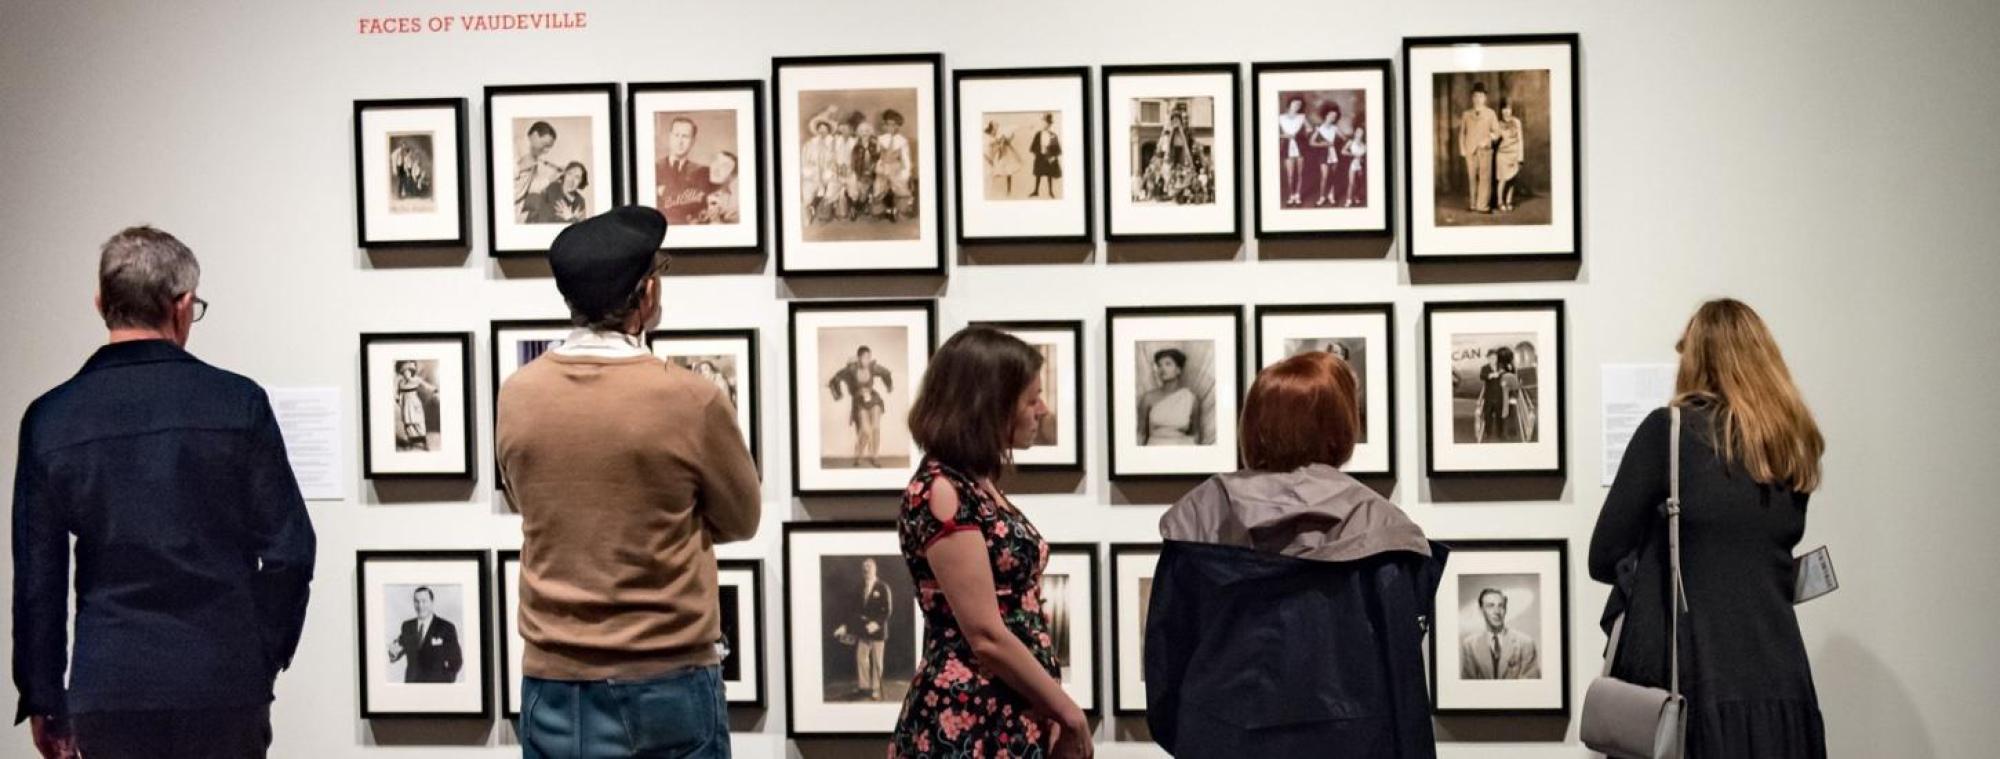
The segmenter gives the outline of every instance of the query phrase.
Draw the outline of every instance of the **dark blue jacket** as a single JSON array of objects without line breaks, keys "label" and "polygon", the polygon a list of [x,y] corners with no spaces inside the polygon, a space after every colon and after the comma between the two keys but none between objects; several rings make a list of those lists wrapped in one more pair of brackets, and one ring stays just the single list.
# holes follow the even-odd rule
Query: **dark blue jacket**
[{"label": "dark blue jacket", "polygon": [[[247,378],[216,369],[163,340],[106,345],[70,380],[33,402],[22,421],[13,505],[14,613],[14,680],[22,696],[16,722],[30,715],[253,706],[271,702],[276,672],[288,666],[300,636],[315,555],[315,537],[266,394]],[[75,541],[77,605],[75,661],[64,693],[71,535]]]},{"label": "dark blue jacket", "polygon": [[1257,757],[1428,758],[1436,756],[1421,643],[1448,549],[1432,542],[1430,557],[1408,551],[1388,551],[1352,561],[1325,561],[1290,557],[1237,546],[1169,540],[1164,543],[1153,581],[1144,648],[1148,722],[1155,742],[1179,757]]}]

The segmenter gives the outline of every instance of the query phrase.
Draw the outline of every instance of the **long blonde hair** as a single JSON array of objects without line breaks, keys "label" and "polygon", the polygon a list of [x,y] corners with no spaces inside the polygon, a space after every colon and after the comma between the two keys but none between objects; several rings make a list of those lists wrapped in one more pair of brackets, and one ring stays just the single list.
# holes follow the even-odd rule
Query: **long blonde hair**
[{"label": "long blonde hair", "polygon": [[1702,399],[1713,407],[1718,442],[1724,459],[1739,464],[1757,483],[1785,485],[1799,492],[1811,492],[1819,486],[1824,438],[1797,390],[1774,338],[1760,317],[1747,305],[1731,298],[1705,302],[1690,320],[1677,347],[1681,357],[1677,376],[1675,406]]}]

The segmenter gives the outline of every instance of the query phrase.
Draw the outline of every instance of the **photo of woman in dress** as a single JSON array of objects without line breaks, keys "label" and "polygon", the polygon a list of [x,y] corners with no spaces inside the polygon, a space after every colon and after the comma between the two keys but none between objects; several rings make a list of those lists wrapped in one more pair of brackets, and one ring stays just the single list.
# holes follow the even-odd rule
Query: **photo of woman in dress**
[{"label": "photo of woman in dress", "polygon": [[407,360],[396,362],[394,409],[396,424],[396,450],[401,451],[431,451],[440,449],[441,437],[432,421],[438,413],[438,388],[435,382],[436,360]]},{"label": "photo of woman in dress", "polygon": [[983,132],[985,139],[984,159],[988,177],[999,180],[1003,197],[1011,197],[1014,193],[1014,176],[1020,172],[1022,167],[1021,152],[1015,144],[1015,133],[1001,130],[997,123],[989,120]]},{"label": "photo of woman in dress", "polygon": [[1302,171],[1305,151],[1301,141],[1308,127],[1308,117],[1304,114],[1305,100],[1295,96],[1287,100],[1284,113],[1278,118],[1279,138],[1281,142],[1280,157],[1288,206],[1297,206],[1301,204]]},{"label": "photo of woman in dress", "polygon": [[1148,370],[1140,373],[1141,391],[1138,395],[1138,444],[1142,446],[1179,446],[1212,445],[1215,439],[1210,396],[1213,386],[1213,344],[1209,341],[1142,342],[1138,345],[1141,360],[1148,362]]},{"label": "photo of woman in dress", "polygon": [[[886,410],[885,394],[894,391],[893,378],[888,370],[876,362],[872,350],[864,345],[857,350],[855,357],[831,377],[827,386],[835,403],[845,400],[849,403],[849,425],[854,433],[852,465],[856,467],[884,468],[879,459],[881,443],[881,420]],[[877,390],[878,380],[882,390]]]},{"label": "photo of woman in dress", "polygon": [[1499,139],[1495,155],[1497,190],[1495,195],[1499,212],[1513,211],[1513,181],[1519,174],[1525,158],[1524,131],[1521,119],[1514,113],[1512,99],[1504,96],[1500,101],[1499,128]]}]

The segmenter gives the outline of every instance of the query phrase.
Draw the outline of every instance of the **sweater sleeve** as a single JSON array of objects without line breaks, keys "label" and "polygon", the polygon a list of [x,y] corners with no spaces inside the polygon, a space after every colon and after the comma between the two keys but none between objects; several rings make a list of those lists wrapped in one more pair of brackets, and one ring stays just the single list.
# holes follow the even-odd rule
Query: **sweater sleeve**
[{"label": "sweater sleeve", "polygon": [[1607,583],[1615,582],[1617,562],[1637,551],[1644,541],[1649,528],[1659,517],[1659,507],[1667,499],[1670,437],[1670,411],[1663,407],[1651,413],[1636,431],[1626,451],[1613,484],[1605,500],[1594,530],[1589,549],[1588,565],[1591,579]]},{"label": "sweater sleeve", "polygon": [[700,435],[699,472],[700,503],[704,520],[715,543],[724,543],[745,540],[755,535],[761,518],[761,487],[756,466],[750,455],[734,411],[724,395],[718,393],[705,407]]}]

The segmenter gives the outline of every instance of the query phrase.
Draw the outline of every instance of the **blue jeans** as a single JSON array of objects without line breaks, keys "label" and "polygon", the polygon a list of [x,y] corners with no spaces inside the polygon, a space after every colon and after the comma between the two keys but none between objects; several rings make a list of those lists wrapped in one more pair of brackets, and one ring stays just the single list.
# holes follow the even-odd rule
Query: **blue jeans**
[{"label": "blue jeans", "polygon": [[523,677],[523,709],[518,728],[523,759],[727,759],[731,756],[727,712],[719,665],[684,669],[650,679],[573,682]]}]

